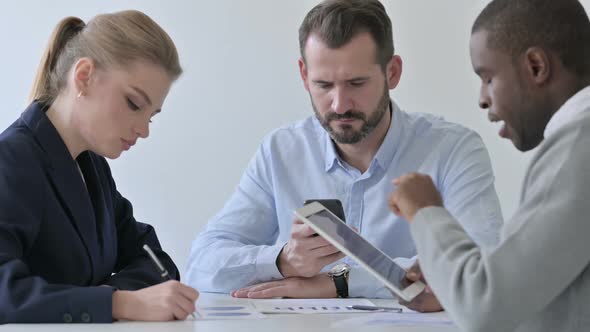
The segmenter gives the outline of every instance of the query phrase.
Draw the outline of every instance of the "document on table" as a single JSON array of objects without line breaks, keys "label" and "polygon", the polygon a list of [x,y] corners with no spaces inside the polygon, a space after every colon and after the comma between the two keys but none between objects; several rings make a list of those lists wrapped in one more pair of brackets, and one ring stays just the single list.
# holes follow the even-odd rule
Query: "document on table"
[{"label": "document on table", "polygon": [[330,328],[348,328],[374,326],[397,326],[401,325],[424,326],[453,326],[452,322],[445,313],[420,313],[404,308],[404,312],[400,313],[375,313],[371,315],[363,315],[338,321],[331,324]]},{"label": "document on table", "polygon": [[195,320],[206,320],[249,319],[258,319],[265,318],[265,315],[260,312],[250,305],[246,304],[247,305],[221,305],[201,306],[197,306],[196,315]]},{"label": "document on table", "polygon": [[360,299],[348,298],[346,299],[270,299],[250,300],[250,303],[254,306],[257,311],[269,314],[273,313],[282,314],[286,313],[301,314],[341,313],[361,312],[366,313],[369,311],[363,310],[357,310],[349,308],[350,306],[355,305],[373,306],[374,304],[369,299]]}]

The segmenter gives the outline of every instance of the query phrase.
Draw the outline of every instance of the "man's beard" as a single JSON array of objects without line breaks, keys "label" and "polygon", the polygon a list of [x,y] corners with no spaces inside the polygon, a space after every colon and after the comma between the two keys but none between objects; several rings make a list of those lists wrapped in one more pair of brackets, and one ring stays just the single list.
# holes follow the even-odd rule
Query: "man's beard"
[{"label": "man's beard", "polygon": [[[387,86],[375,110],[370,114],[368,120],[364,113],[353,110],[349,110],[342,114],[330,112],[322,119],[312,98],[311,101],[316,117],[322,126],[330,135],[333,140],[341,144],[355,144],[361,141],[365,138],[377,127],[388,110],[390,100],[389,93]],[[341,119],[360,119],[363,123],[359,130],[355,130],[352,125],[346,124],[340,125],[336,130],[330,126],[331,121]]]}]

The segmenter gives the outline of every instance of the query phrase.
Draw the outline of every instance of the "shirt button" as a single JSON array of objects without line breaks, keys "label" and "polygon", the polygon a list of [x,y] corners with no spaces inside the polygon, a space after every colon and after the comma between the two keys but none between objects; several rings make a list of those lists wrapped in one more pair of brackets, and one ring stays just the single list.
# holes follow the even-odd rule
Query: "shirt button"
[{"label": "shirt button", "polygon": [[91,318],[89,314],[87,313],[82,313],[81,316],[81,321],[84,323],[89,323],[91,320]]},{"label": "shirt button", "polygon": [[71,323],[73,320],[72,315],[68,313],[64,313],[63,316],[63,321],[66,323]]}]

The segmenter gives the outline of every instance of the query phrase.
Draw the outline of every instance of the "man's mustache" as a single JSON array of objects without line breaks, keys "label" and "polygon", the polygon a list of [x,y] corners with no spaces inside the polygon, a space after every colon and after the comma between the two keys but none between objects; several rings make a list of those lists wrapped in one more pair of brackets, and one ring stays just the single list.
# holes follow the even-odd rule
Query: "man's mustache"
[{"label": "man's mustache", "polygon": [[341,120],[345,120],[356,119],[365,120],[365,116],[362,112],[354,111],[348,111],[342,114],[335,113],[331,113],[326,117],[326,121]]}]

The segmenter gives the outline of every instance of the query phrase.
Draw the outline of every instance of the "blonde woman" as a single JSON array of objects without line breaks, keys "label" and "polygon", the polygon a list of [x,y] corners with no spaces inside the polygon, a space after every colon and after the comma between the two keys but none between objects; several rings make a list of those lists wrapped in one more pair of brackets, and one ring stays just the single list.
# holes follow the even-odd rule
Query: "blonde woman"
[{"label": "blonde woman", "polygon": [[[131,204],[117,190],[105,157],[115,159],[141,139],[148,138],[151,118],[161,112],[163,103],[171,85],[182,72],[175,46],[166,32],[146,15],[135,10],[96,16],[86,24],[78,18],[70,17],[63,19],[55,28],[41,63],[31,94],[31,103],[18,119],[0,135],[0,323],[111,322],[116,319],[137,320],[164,320],[183,319],[195,310],[194,303],[198,296],[197,291],[178,282],[179,273],[170,257],[161,249],[153,227],[134,220]],[[175,280],[164,282],[142,249],[143,244],[149,245]]]}]

